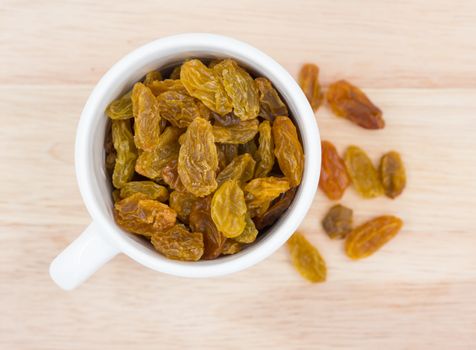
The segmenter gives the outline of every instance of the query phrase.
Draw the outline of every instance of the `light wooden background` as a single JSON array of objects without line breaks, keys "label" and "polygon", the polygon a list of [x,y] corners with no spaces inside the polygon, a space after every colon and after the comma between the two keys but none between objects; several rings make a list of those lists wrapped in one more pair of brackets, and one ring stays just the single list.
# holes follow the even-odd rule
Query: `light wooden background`
[{"label": "light wooden background", "polygon": [[[396,1],[390,0],[347,1],[208,1],[0,1],[0,9],[0,333],[0,349],[322,349],[476,349],[476,341],[476,71],[476,3],[471,0]],[[361,85],[383,110],[388,126],[381,132],[364,131],[322,109],[317,116],[323,138],[335,142],[341,152],[353,142],[365,148],[375,161],[384,152],[394,148],[402,153],[408,169],[408,188],[399,199],[360,200],[351,189],[341,201],[354,209],[357,223],[380,214],[397,214],[406,221],[400,235],[376,255],[362,262],[351,262],[343,255],[341,242],[328,241],[320,227],[320,219],[331,204],[320,192],[300,230],[320,249],[329,266],[328,283],[311,286],[293,271],[285,249],[249,270],[222,278],[203,280],[182,279],[153,272],[120,255],[74,292],[62,292],[48,277],[48,264],[90,221],[79,194],[74,174],[73,145],[78,117],[91,89],[105,71],[128,51],[164,35],[195,31],[220,33],[241,39],[268,53],[295,75],[303,61],[319,63],[324,86],[341,77]]]}]

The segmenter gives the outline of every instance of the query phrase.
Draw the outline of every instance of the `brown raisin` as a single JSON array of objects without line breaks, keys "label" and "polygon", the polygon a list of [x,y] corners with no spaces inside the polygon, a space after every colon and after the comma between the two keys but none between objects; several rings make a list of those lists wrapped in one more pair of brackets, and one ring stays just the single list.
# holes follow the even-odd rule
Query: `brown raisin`
[{"label": "brown raisin", "polygon": [[326,94],[326,98],[332,111],[338,116],[343,117],[366,129],[382,129],[385,125],[381,110],[371,102],[367,96],[357,87],[344,80],[340,80],[330,85]]},{"label": "brown raisin", "polygon": [[276,202],[271,205],[267,211],[262,215],[254,218],[255,225],[258,230],[260,230],[266,227],[270,226],[276,222],[290,206],[295,196],[297,188],[293,188],[281,195],[281,197]]},{"label": "brown raisin", "polygon": [[343,239],[351,232],[352,228],[352,219],[353,213],[352,209],[346,207],[338,204],[330,208],[330,209],[324,218],[322,222],[323,228],[328,235],[332,239]]},{"label": "brown raisin", "polygon": [[403,191],[406,185],[406,175],[404,166],[399,153],[394,151],[392,151],[382,156],[380,163],[379,169],[380,173],[380,177],[386,196],[392,199],[400,195]]},{"label": "brown raisin", "polygon": [[287,107],[281,99],[279,95],[272,85],[270,81],[264,77],[260,77],[255,79],[258,88],[260,93],[260,107],[259,116],[272,122],[276,116],[288,116],[288,111]]},{"label": "brown raisin", "polygon": [[190,227],[195,231],[203,233],[204,241],[204,253],[201,259],[207,260],[217,258],[222,252],[226,239],[222,233],[217,228],[211,217],[211,203],[212,199],[210,195],[206,197],[198,199],[193,203],[189,217]]}]

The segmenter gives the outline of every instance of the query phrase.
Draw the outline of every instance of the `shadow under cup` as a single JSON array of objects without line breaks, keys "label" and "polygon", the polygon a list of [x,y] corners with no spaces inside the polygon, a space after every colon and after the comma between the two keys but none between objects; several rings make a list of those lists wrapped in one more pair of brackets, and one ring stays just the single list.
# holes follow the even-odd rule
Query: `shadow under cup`
[{"label": "shadow under cup", "polygon": [[[266,55],[246,44],[232,41],[232,45],[219,45],[210,48],[210,43],[202,44],[198,42],[184,50],[173,44],[166,48],[151,43],[131,53],[112,67],[95,88],[83,111],[76,142],[76,167],[79,185],[86,205],[94,221],[99,223],[105,235],[112,239],[121,251],[143,264],[155,270],[190,277],[202,277],[225,274],[243,269],[254,264],[268,256],[281,246],[295,230],[308,210],[317,187],[320,168],[320,139],[313,112],[293,78],[279,65]],[[232,58],[254,75],[268,78],[284,100],[300,133],[305,155],[305,164],[303,180],[291,205],[278,221],[265,232],[260,234],[260,239],[239,253],[210,260],[191,262],[170,260],[155,251],[151,244],[140,237],[122,230],[114,221],[111,181],[105,168],[105,157],[104,140],[110,123],[104,112],[110,102],[131,89],[134,83],[142,79],[147,72],[157,69],[162,71],[177,65],[189,58],[212,59]],[[222,265],[221,269],[214,269],[215,265]]]}]

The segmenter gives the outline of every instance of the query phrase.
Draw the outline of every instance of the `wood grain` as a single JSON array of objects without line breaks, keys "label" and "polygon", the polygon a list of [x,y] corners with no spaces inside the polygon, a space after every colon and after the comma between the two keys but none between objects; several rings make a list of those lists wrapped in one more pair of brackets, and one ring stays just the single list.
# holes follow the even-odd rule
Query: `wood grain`
[{"label": "wood grain", "polygon": [[[472,1],[292,1],[184,1],[180,2],[74,1],[5,1],[0,4],[0,105],[2,126],[0,130],[1,177],[0,216],[0,349],[244,349],[476,349],[476,307],[474,300],[476,285],[476,237],[472,221],[476,212],[476,117],[476,4]],[[380,214],[397,214],[405,220],[403,232],[374,257],[355,263],[344,258],[341,242],[327,240],[320,227],[320,220],[331,203],[319,192],[300,230],[318,246],[329,265],[329,280],[323,285],[309,285],[293,271],[285,248],[251,269],[221,279],[191,280],[155,273],[120,255],[73,293],[60,291],[48,277],[48,263],[90,222],[75,181],[73,158],[75,129],[83,105],[98,78],[124,54],[141,44],[165,35],[191,31],[205,31],[225,34],[247,41],[273,56],[295,75],[302,61],[319,62],[324,86],[342,76],[366,88],[366,92],[384,112],[387,125],[383,131],[369,132],[333,116],[323,107],[316,116],[323,139],[331,139],[342,153],[349,143],[363,146],[375,162],[383,152],[393,149],[400,150],[408,168],[408,189],[395,201],[387,199],[362,200],[350,189],[341,202],[353,208],[358,223]]]}]

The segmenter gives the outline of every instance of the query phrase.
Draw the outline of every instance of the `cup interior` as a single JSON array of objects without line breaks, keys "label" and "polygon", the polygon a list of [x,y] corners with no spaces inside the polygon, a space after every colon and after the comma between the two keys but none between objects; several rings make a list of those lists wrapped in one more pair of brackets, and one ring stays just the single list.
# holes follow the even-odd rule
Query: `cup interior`
[{"label": "cup interior", "polygon": [[[79,186],[87,208],[94,220],[99,222],[106,236],[126,254],[135,260],[155,270],[187,277],[204,277],[220,275],[240,270],[254,264],[270,255],[284,243],[299,225],[310,206],[317,187],[320,169],[320,138],[313,112],[296,82],[282,67],[269,57],[251,46],[233,39],[209,34],[187,34],[157,40],[132,52],[112,67],[100,81],[91,94],[81,116],[76,142],[76,168]],[[239,253],[209,261],[187,262],[170,260],[157,253],[148,242],[137,236],[124,231],[116,225],[112,214],[113,203],[111,195],[111,187],[105,167],[104,141],[109,122],[104,113],[105,109],[110,102],[127,91],[149,71],[174,66],[191,57],[205,59],[233,58],[241,65],[258,76],[263,76],[269,79],[285,101],[300,132],[305,156],[305,166],[302,182],[291,205],[279,220],[257,241]]]}]

